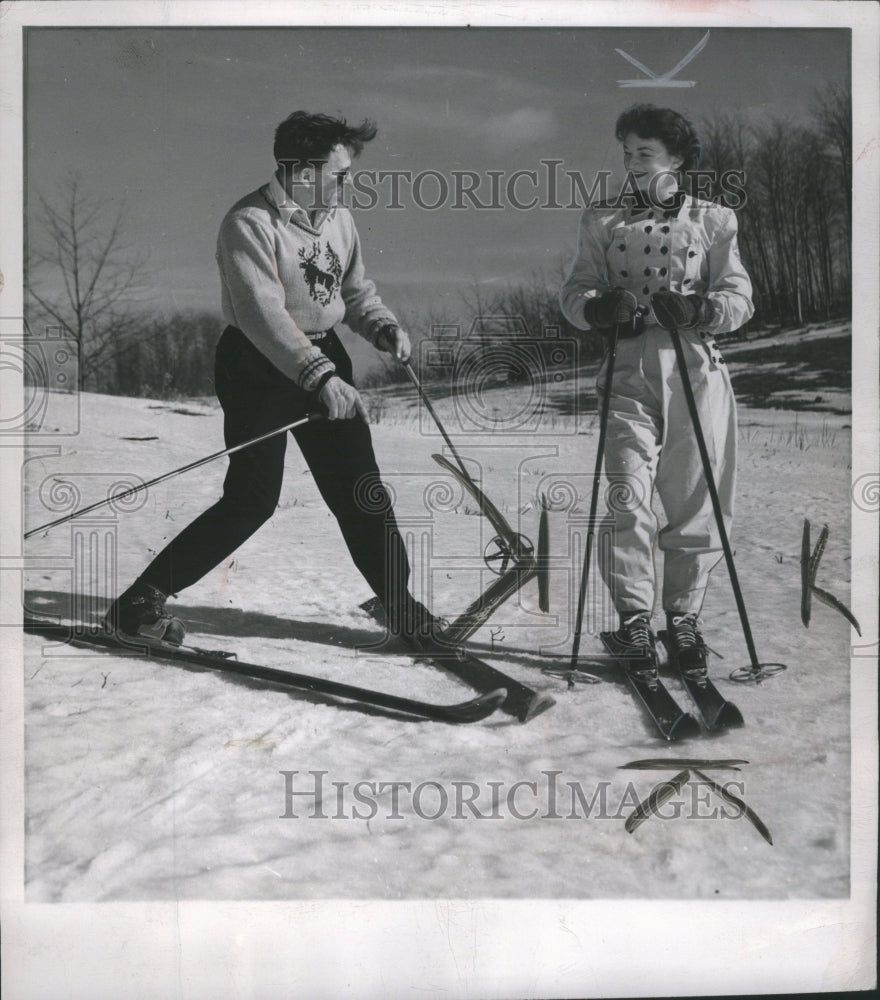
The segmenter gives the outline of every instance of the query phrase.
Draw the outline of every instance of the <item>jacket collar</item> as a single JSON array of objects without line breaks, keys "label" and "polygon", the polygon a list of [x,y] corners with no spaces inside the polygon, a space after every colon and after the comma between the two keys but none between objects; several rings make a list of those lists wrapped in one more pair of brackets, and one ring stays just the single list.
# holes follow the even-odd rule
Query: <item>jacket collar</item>
[{"label": "jacket collar", "polygon": [[686,200],[686,194],[682,189],[678,189],[670,199],[654,203],[644,198],[637,198],[629,211],[629,216],[635,216],[652,210],[666,219],[678,218]]},{"label": "jacket collar", "polygon": [[338,206],[334,204],[323,216],[317,226],[313,224],[307,211],[289,197],[274,173],[265,191],[267,200],[276,208],[284,225],[288,225],[291,221],[315,233],[320,233],[325,223],[335,217]]},{"label": "jacket collar", "polygon": [[288,196],[275,174],[273,174],[269,183],[267,193],[268,199],[276,208],[284,225],[288,225],[294,215],[299,215],[298,221],[309,225],[308,214]]}]

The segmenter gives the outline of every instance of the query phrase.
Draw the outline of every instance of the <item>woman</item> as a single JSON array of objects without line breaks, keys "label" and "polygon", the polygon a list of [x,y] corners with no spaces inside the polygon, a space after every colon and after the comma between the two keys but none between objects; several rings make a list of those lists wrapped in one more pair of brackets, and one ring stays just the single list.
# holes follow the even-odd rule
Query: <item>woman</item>
[{"label": "woman", "polygon": [[[599,390],[611,392],[604,464],[610,480],[627,484],[634,502],[611,512],[602,526],[613,531],[612,558],[600,568],[621,620],[611,638],[614,650],[628,656],[647,656],[656,665],[655,638],[650,624],[659,588],[671,655],[681,670],[705,670],[706,648],[698,621],[710,573],[723,551],[668,328],[674,325],[679,331],[728,531],[733,510],[736,437],[735,403],[729,376],[713,336],[737,330],[752,316],[751,283],[738,255],[734,211],[686,194],[681,182],[699,164],[700,144],[692,125],[679,112],[638,104],[619,116],[614,134],[622,145],[629,195],[589,206],[581,217],[577,252],[561,291],[563,313],[576,328],[604,332],[617,325],[619,339],[612,386],[605,386],[601,371]],[[656,488],[667,520],[661,529],[650,504]],[[664,552],[662,585],[655,581],[654,544]]]}]

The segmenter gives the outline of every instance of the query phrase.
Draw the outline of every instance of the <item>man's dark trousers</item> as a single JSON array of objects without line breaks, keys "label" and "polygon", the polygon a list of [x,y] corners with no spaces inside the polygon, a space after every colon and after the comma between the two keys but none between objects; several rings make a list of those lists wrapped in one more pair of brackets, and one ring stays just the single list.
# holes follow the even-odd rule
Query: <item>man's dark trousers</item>
[{"label": "man's dark trousers", "polygon": [[[292,431],[325,502],[336,517],[354,563],[387,609],[405,598],[410,571],[407,555],[396,525],[390,497],[380,478],[368,424],[358,418],[315,421]],[[190,586],[223,561],[271,517],[278,504],[282,483],[287,434],[280,434],[230,455],[222,498],[187,527],[150,564],[139,579],[173,595]],[[225,446],[233,447],[319,409],[317,399],[286,377],[235,327],[226,327],[216,349],[215,388],[224,413]],[[352,363],[337,335],[331,330],[316,344],[336,364],[336,374],[352,385]],[[278,559],[289,559],[291,572],[296,572],[295,549],[278,545]]]}]

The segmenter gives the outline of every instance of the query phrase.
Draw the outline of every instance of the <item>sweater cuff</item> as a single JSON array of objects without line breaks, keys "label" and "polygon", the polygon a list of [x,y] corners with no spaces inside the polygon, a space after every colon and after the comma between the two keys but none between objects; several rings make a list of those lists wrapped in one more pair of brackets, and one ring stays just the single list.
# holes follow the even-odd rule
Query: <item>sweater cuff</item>
[{"label": "sweater cuff", "polygon": [[334,373],[336,369],[332,361],[317,347],[312,347],[303,353],[302,364],[296,381],[300,388],[308,392],[314,391],[318,383],[326,373]]},{"label": "sweater cuff", "polygon": [[373,346],[379,348],[378,341],[378,336],[385,326],[400,326],[393,314],[388,313],[372,320],[367,324],[364,333],[365,339],[369,341]]}]

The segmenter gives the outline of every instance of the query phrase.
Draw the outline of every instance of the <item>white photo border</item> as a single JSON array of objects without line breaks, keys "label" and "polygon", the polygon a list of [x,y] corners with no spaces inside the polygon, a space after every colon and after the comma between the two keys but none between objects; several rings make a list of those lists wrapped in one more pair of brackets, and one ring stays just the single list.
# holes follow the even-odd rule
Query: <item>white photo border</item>
[{"label": "white photo border", "polygon": [[[20,630],[2,629],[2,811],[3,992],[16,1000],[69,996],[163,998],[398,996],[415,991],[462,997],[560,997],[780,993],[866,989],[876,985],[877,710],[877,601],[864,601],[862,650],[852,657],[852,798],[851,895],[850,899],[731,902],[720,901],[434,900],[395,902],[344,901],[31,904],[24,902],[24,769]],[[878,5],[855,2],[720,2],[709,5],[605,2],[406,3],[330,2],[28,2],[5,3],[0,20],[0,148],[2,155],[0,316],[22,317],[23,173],[22,29],[26,26],[284,26],[288,25],[565,27],[638,25],[648,27],[839,27],[852,29],[855,216],[853,258],[853,481],[878,474],[878,162],[879,154]],[[20,446],[5,440],[2,454],[0,550],[7,560],[20,554]],[[852,505],[853,593],[877,594],[878,517]],[[0,622],[18,621],[17,590],[0,582]]]}]

